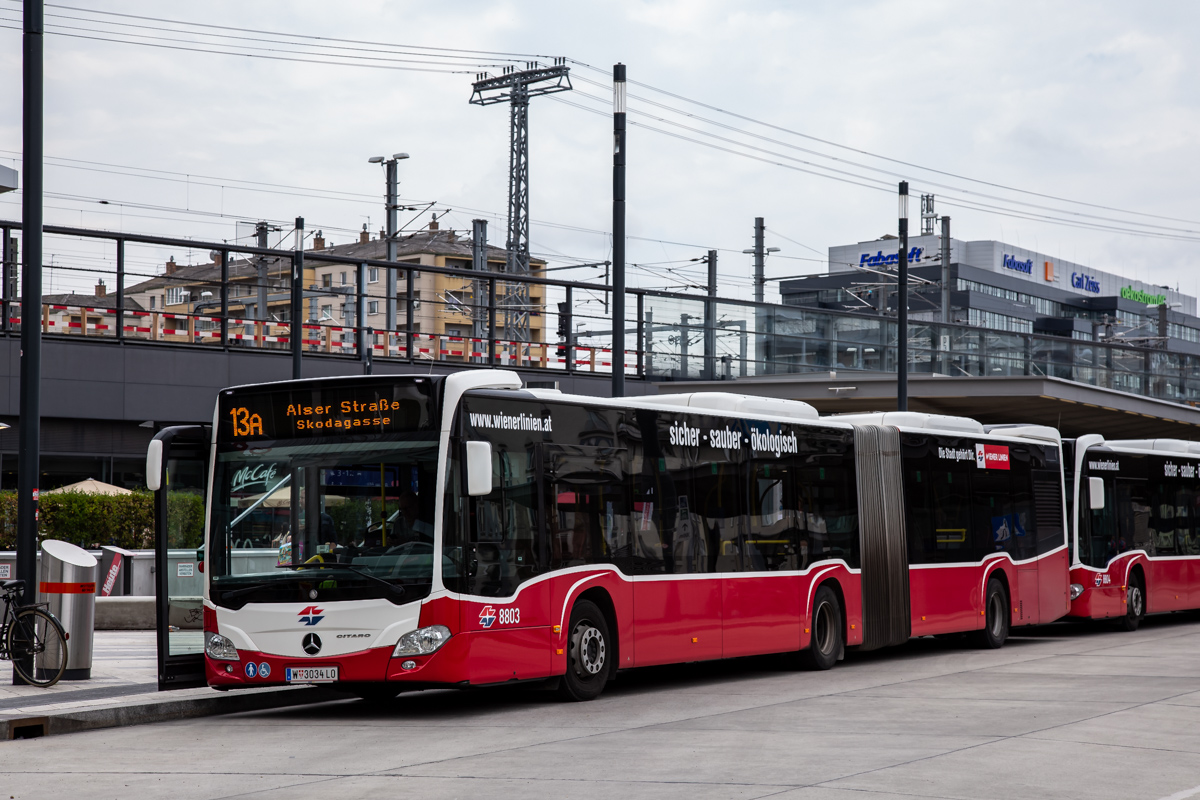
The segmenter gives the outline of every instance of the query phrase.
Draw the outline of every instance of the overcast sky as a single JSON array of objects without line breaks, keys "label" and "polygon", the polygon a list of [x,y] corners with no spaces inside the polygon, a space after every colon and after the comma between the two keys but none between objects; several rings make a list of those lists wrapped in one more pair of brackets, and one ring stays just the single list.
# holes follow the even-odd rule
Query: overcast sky
[{"label": "overcast sky", "polygon": [[[664,273],[711,248],[721,249],[722,295],[748,297],[753,217],[767,218],[770,277],[820,272],[827,247],[877,237],[895,230],[894,182],[907,177],[915,194],[932,190],[959,239],[998,239],[1131,277],[1197,292],[1200,160],[1195,155],[1200,106],[1196,44],[1200,8],[1193,3],[1043,2],[538,2],[162,2],[76,0],[77,8],[367,42],[569,57],[577,91],[533,100],[530,113],[533,250],[563,264],[611,257],[611,91],[603,71],[626,62],[631,80],[711,105],[709,109],[639,86],[631,86],[628,193],[629,260],[653,265],[630,278],[635,286],[680,286],[700,273]],[[382,224],[383,171],[366,158],[405,150],[400,190],[405,201],[436,201],[450,227],[469,230],[471,219],[489,212],[492,243],[503,244],[508,162],[508,109],[468,104],[477,63],[497,74],[504,59],[463,53],[461,75],[272,60],[177,49],[214,49],[213,40],[165,23],[49,6],[46,45],[46,186],[47,222],[232,241],[238,219],[306,220],[335,243],[349,241],[368,219],[375,232]],[[0,27],[0,164],[18,166],[21,146],[21,32]],[[209,29],[264,55],[339,53],[365,59],[388,48],[364,43],[341,51],[269,42],[260,34]],[[56,265],[91,264],[79,243],[48,240]],[[97,163],[164,171],[154,179],[95,171]],[[1039,216],[1161,234],[1139,235],[1022,217]],[[90,286],[92,277],[57,272],[55,289]],[[21,4],[0,0],[0,25],[16,25]],[[19,219],[19,197],[0,197],[0,218]],[[306,188],[251,192],[233,179]],[[988,183],[1120,210],[1109,210],[997,188]],[[728,152],[649,130],[649,125],[736,152]],[[135,256],[146,269],[164,254],[148,248]],[[137,34],[156,47],[101,41]],[[829,178],[829,167],[851,173],[850,183]],[[206,251],[173,254],[180,260],[206,260]]]}]

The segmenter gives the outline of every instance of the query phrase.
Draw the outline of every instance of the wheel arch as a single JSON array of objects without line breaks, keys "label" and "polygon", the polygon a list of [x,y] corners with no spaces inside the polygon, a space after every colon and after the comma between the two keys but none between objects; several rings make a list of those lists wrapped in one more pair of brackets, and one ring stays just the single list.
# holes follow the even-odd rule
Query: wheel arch
[{"label": "wheel arch", "polygon": [[1010,578],[1007,572],[1008,564],[1003,564],[999,567],[988,572],[987,579],[984,581],[982,603],[983,603],[983,615],[986,619],[987,596],[987,584],[994,578],[1000,582],[1005,592],[1006,600],[1006,606],[1009,610],[1011,626],[1012,607],[1013,596]]},{"label": "wheel arch", "polygon": [[[841,611],[842,640],[843,644],[849,640],[848,617],[845,594],[841,583],[836,576],[830,575],[821,579],[813,589],[813,606],[815,607],[815,600],[817,592],[824,586],[828,586],[837,598]],[[809,608],[808,615],[811,629],[813,619],[812,616],[814,608]],[[812,646],[810,633],[808,647]]]},{"label": "wheel arch", "polygon": [[616,667],[613,671],[613,675],[621,667],[620,632],[615,606],[611,596],[605,588],[597,586],[593,586],[578,594],[572,604],[572,608],[582,600],[588,600],[596,605],[604,616],[609,629],[612,647],[614,651],[614,663]]}]

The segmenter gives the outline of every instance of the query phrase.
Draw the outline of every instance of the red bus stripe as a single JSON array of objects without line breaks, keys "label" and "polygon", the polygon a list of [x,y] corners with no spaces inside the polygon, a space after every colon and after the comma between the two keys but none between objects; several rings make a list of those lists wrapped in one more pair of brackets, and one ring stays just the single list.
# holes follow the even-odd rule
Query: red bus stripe
[{"label": "red bus stripe", "polygon": [[93,582],[73,583],[53,582],[40,582],[39,587],[39,592],[43,594],[94,594],[96,590],[96,584]]}]

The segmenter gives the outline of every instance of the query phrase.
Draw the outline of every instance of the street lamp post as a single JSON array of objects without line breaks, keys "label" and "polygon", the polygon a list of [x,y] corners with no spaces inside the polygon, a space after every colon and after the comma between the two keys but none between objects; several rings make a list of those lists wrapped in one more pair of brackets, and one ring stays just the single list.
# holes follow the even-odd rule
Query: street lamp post
[{"label": "street lamp post", "polygon": [[[615,397],[623,397],[625,392],[625,296],[626,292],[625,255],[625,221],[626,117],[626,65],[617,63],[614,67],[613,121],[614,129],[613,173],[613,295],[612,318],[613,327],[611,395]],[[568,358],[573,357],[569,349]]]},{"label": "street lamp post", "polygon": [[[385,205],[386,217],[386,250],[385,261],[394,262],[396,258],[397,213],[399,209],[398,200],[398,162],[410,158],[409,153],[395,153],[389,160],[383,156],[376,156],[368,159],[368,163],[381,163],[385,165],[386,185]],[[386,271],[385,286],[386,295],[385,310],[388,345],[387,352],[390,352],[390,338],[396,329],[397,301],[397,278],[394,268],[388,267]],[[411,320],[406,320],[406,325],[411,326]],[[363,288],[359,287],[360,294]]]},{"label": "street lamp post", "polygon": [[898,291],[897,406],[898,411],[908,411],[908,260],[908,182],[902,181],[899,185],[899,202],[898,227],[899,237],[898,272]]}]

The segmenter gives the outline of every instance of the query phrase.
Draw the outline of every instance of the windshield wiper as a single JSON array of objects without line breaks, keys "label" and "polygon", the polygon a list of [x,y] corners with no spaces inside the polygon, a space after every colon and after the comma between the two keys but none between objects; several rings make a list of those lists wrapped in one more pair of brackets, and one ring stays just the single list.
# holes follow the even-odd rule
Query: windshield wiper
[{"label": "windshield wiper", "polygon": [[260,582],[242,588],[230,590],[221,590],[220,598],[224,601],[229,600],[249,594],[274,584],[271,582]]},{"label": "windshield wiper", "polygon": [[317,568],[321,569],[328,568],[344,569],[355,573],[384,586],[398,598],[403,597],[406,592],[404,587],[390,582],[354,566],[335,562],[313,562],[300,564],[278,564],[276,568],[291,569],[295,570],[302,569]]}]

